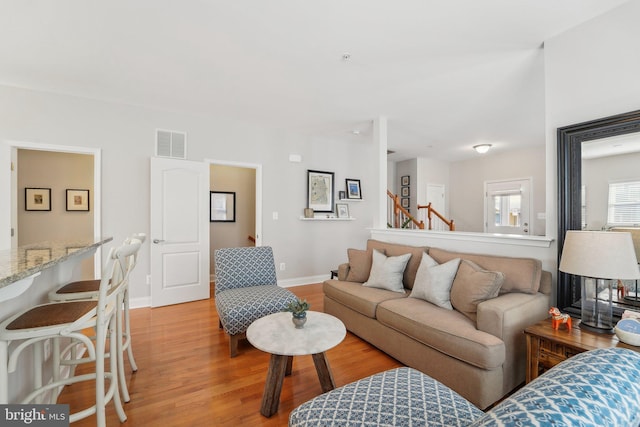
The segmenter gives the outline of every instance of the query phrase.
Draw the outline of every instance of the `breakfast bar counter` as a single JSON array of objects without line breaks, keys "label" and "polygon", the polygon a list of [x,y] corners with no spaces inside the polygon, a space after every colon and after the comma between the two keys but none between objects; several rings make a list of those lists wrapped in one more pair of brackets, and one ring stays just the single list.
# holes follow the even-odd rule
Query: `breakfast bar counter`
[{"label": "breakfast bar counter", "polygon": [[[92,257],[101,246],[111,241],[112,237],[97,237],[81,240],[67,240],[46,241],[22,246],[15,249],[0,250],[0,320],[3,320],[22,310],[48,301],[48,292],[72,280],[75,268],[85,259]],[[24,386],[31,382],[31,373],[32,369],[27,361],[19,364],[18,370],[9,376],[10,389],[9,396],[0,398],[12,402],[19,401],[25,390]],[[45,353],[45,360],[50,356]]]}]

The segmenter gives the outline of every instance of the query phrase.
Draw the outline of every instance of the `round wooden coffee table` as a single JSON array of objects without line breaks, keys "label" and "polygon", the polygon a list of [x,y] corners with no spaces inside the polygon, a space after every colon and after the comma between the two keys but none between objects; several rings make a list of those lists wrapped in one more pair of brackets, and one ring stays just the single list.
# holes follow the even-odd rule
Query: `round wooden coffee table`
[{"label": "round wooden coffee table", "polygon": [[291,371],[293,356],[306,355],[312,355],[323,392],[331,391],[336,387],[324,352],[338,345],[344,338],[346,334],[345,325],[338,319],[331,315],[319,312],[307,311],[307,321],[303,328],[296,329],[292,321],[292,314],[288,312],[277,313],[266,316],[253,322],[246,331],[246,336],[248,340],[254,347],[271,354],[270,364],[268,370],[260,414],[269,417],[276,413],[278,409],[282,386],[285,375],[289,375]]}]

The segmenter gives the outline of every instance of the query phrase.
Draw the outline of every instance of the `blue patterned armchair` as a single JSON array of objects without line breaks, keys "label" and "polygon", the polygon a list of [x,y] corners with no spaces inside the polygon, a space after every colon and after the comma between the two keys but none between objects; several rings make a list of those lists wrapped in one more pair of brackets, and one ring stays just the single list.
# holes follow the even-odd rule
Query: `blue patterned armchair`
[{"label": "blue patterned armchair", "polygon": [[267,315],[281,311],[292,301],[296,300],[295,295],[289,291],[278,286],[272,248],[265,246],[261,247],[244,247],[219,249],[214,252],[215,278],[215,302],[220,321],[219,325],[230,337],[230,358],[237,355],[238,340],[244,338],[246,330],[252,322]]}]

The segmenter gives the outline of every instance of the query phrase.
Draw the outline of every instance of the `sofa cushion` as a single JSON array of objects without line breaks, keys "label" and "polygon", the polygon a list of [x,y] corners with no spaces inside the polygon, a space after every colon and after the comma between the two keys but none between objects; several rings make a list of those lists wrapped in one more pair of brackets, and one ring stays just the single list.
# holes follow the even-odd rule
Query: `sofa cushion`
[{"label": "sofa cushion", "polygon": [[482,302],[496,297],[504,280],[504,274],[500,272],[493,272],[484,270],[472,261],[466,260],[462,260],[452,285],[450,297],[452,306],[475,322],[477,315],[477,305]]},{"label": "sofa cushion", "polygon": [[396,292],[375,288],[364,287],[359,283],[334,280],[326,280],[323,285],[323,289],[325,296],[337,301],[351,309],[361,314],[371,318],[375,318],[377,306],[381,302],[389,299],[404,298],[409,294],[406,290],[404,294]]},{"label": "sofa cushion", "polygon": [[492,271],[498,271],[504,273],[504,280],[499,293],[516,292],[520,292],[533,294],[537,293],[540,287],[542,269],[542,265],[540,260],[529,258],[516,258],[500,256],[487,255],[463,253],[459,253],[436,248],[430,248],[429,251],[430,256],[440,263],[456,258],[466,259],[474,262],[485,270]]},{"label": "sofa cushion", "polygon": [[387,256],[396,256],[409,253],[412,255],[404,271],[403,280],[404,287],[408,289],[412,289],[417,271],[422,258],[422,253],[427,251],[428,247],[420,247],[384,242],[372,239],[367,240],[367,249],[373,249],[384,250]]},{"label": "sofa cushion", "polygon": [[347,250],[349,266],[349,270],[347,275],[346,280],[352,282],[358,282],[362,283],[366,282],[369,277],[372,264],[372,250],[360,250],[351,248]]},{"label": "sofa cushion", "polygon": [[373,253],[373,260],[368,280],[362,285],[364,286],[390,290],[396,292],[404,293],[403,280],[403,274],[407,263],[412,254],[407,254],[396,256],[386,256],[380,251],[374,248]]},{"label": "sofa cushion", "polygon": [[448,310],[441,308],[422,300],[413,298],[407,298],[400,300],[387,300],[379,304],[376,315],[379,322],[447,355],[475,366],[486,370],[500,368],[505,361],[505,346],[503,341],[494,336],[476,329],[475,323],[462,314],[454,310]]},{"label": "sofa cushion", "polygon": [[417,272],[413,289],[409,297],[422,299],[432,303],[440,307],[451,310],[453,309],[450,299],[451,288],[461,259],[454,259],[440,265],[434,260],[427,253],[423,253],[421,262]]}]

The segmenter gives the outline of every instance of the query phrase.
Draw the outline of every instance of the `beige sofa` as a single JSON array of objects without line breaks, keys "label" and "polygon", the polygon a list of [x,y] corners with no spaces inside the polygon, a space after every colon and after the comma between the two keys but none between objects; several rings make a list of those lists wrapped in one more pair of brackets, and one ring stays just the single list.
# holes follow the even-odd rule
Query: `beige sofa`
[{"label": "beige sofa", "polygon": [[[481,409],[485,409],[521,384],[525,380],[526,348],[524,328],[548,316],[551,274],[542,270],[540,260],[457,253],[435,248],[409,246],[370,240],[365,250],[348,249],[349,262],[339,266],[338,279],[324,281],[324,311],[342,319],[347,329],[406,365],[419,370],[449,386]],[[456,285],[458,280],[465,281],[467,286],[477,278],[479,282],[491,274],[502,277],[498,296],[477,303],[473,310],[462,311],[443,308],[421,299],[410,297],[423,252],[427,252],[434,260],[441,264],[456,258],[462,259],[451,291],[463,289]],[[373,248],[390,257],[408,253],[412,254],[406,266],[402,280],[405,290],[401,292],[363,286],[370,270]],[[468,269],[471,265],[481,267],[483,272]],[[463,263],[466,269],[471,272],[463,273]]]}]

